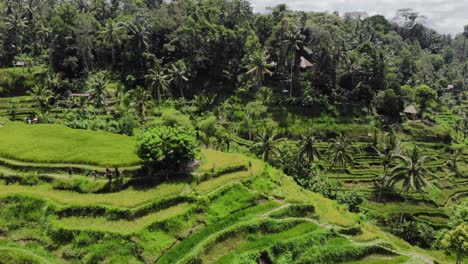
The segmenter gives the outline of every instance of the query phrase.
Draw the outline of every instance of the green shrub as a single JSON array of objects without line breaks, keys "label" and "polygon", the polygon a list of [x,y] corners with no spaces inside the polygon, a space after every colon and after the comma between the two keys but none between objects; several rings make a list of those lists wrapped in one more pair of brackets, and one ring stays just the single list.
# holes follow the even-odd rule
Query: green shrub
[{"label": "green shrub", "polygon": [[337,199],[338,203],[343,204],[347,206],[349,211],[354,212],[359,212],[359,207],[362,203],[364,200],[363,196],[359,193],[354,190],[350,191],[344,192],[343,193],[339,193]]},{"label": "green shrub", "polygon": [[400,222],[396,222],[390,227],[390,231],[394,234],[402,238],[413,245],[417,245],[423,248],[430,248],[435,240],[436,238],[436,233],[434,229],[425,223],[419,223],[412,221],[405,221],[401,223]]}]

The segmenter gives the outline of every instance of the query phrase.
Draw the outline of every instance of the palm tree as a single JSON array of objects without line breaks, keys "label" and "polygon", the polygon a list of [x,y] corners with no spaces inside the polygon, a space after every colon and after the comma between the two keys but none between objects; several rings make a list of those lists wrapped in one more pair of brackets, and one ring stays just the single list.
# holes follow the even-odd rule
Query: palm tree
[{"label": "palm tree", "polygon": [[174,63],[169,71],[172,77],[175,86],[180,90],[181,96],[181,97],[185,99],[183,91],[185,86],[185,83],[189,81],[188,77],[186,76],[188,72],[186,64],[181,60],[179,60]]},{"label": "palm tree", "polygon": [[269,162],[271,155],[279,155],[279,151],[277,147],[277,143],[283,140],[283,138],[277,138],[276,132],[272,132],[268,130],[264,130],[264,131],[261,135],[257,136],[257,141],[253,146],[253,148],[258,150],[264,162]]},{"label": "palm tree", "polygon": [[44,114],[49,108],[49,102],[54,96],[53,92],[48,88],[49,87],[36,85],[30,90],[29,94],[33,96],[33,100],[34,100],[41,113]]},{"label": "palm tree", "polygon": [[101,38],[104,44],[109,46],[111,47],[112,65],[115,65],[115,47],[121,43],[120,34],[120,28],[118,24],[114,22],[110,17],[107,21],[105,26],[100,33]]},{"label": "palm tree", "polygon": [[286,55],[287,53],[291,60],[290,67],[290,96],[292,96],[293,78],[293,70],[296,63],[297,57],[297,53],[302,49],[305,38],[305,37],[301,32],[300,30],[296,32],[290,32],[286,33],[286,36],[283,42],[285,49]]},{"label": "palm tree", "polygon": [[106,76],[104,72],[100,71],[90,76],[89,80],[87,81],[87,85],[92,96],[92,99],[98,109],[101,109],[107,97],[107,93],[106,89],[108,84]]},{"label": "palm tree", "polygon": [[28,23],[27,18],[23,17],[23,13],[18,10],[15,10],[5,18],[5,23],[7,27],[7,29],[15,34],[15,48],[19,50],[19,53],[22,53],[23,49],[23,41],[24,35],[28,26]]},{"label": "palm tree", "polygon": [[379,188],[379,193],[377,201],[379,204],[383,188],[388,185],[388,170],[390,166],[396,155],[400,155],[402,151],[402,143],[398,142],[394,133],[392,130],[389,136],[388,141],[384,140],[374,148],[379,156],[382,158],[382,164],[384,168],[383,174],[378,184]]},{"label": "palm tree", "polygon": [[438,179],[438,176],[431,172],[426,166],[426,162],[432,158],[428,156],[423,156],[416,146],[414,148],[406,153],[406,155],[396,155],[395,158],[400,160],[402,163],[394,167],[390,173],[391,177],[389,181],[389,186],[393,187],[397,183],[402,182],[402,190],[405,194],[405,199],[404,208],[401,214],[400,223],[403,219],[403,213],[406,209],[407,198],[410,191],[413,190],[417,192],[422,193],[427,186],[431,186],[430,182],[424,177],[428,176],[432,176]]},{"label": "palm tree", "polygon": [[316,144],[318,140],[309,132],[309,133],[305,135],[301,135],[301,138],[298,143],[300,147],[300,151],[299,155],[301,159],[305,159],[306,160],[309,167],[310,167],[315,160],[320,158],[320,153],[316,147]]},{"label": "palm tree", "polygon": [[451,170],[458,176],[460,175],[460,173],[458,169],[458,162],[459,162],[463,161],[461,149],[457,149],[455,150],[454,150],[448,161],[448,165]]},{"label": "palm tree", "polygon": [[153,104],[151,94],[143,88],[141,87],[137,87],[136,89],[132,91],[131,96],[132,101],[131,104],[134,109],[142,122],[144,121],[147,115],[148,110],[151,109],[151,108]]},{"label": "palm tree", "polygon": [[46,86],[50,88],[51,90],[56,91],[57,91],[62,83],[62,78],[60,74],[61,73],[55,73],[51,71],[49,71],[46,76],[45,81]]},{"label": "palm tree", "polygon": [[16,116],[20,107],[19,100],[15,98],[13,98],[9,101],[8,106],[8,112],[11,117],[12,120],[15,120],[16,118]]},{"label": "palm tree", "polygon": [[145,75],[145,78],[149,86],[153,92],[153,98],[157,98],[158,102],[158,107],[160,107],[162,98],[162,94],[168,92],[169,90],[170,83],[172,80],[169,75],[165,74],[163,70],[162,70],[160,66],[156,66],[155,68],[151,69],[147,75]]},{"label": "palm tree", "polygon": [[148,38],[149,32],[146,26],[142,23],[135,23],[129,22],[125,23],[121,23],[121,25],[127,29],[129,37],[133,42],[131,47],[135,47],[138,58],[138,61],[139,63],[141,67],[143,63],[142,60],[144,52],[146,52],[149,46],[148,42]]},{"label": "palm tree", "polygon": [[253,75],[257,82],[257,88],[260,89],[264,80],[264,76],[265,74],[272,75],[272,72],[268,69],[273,66],[272,65],[268,63],[269,56],[267,55],[265,51],[259,51],[254,53],[248,57],[249,64],[246,66],[247,70],[247,74],[252,75]]},{"label": "palm tree", "polygon": [[[332,139],[329,141],[330,143],[328,150],[330,157],[331,163],[330,167],[334,168],[338,167],[344,170],[348,165],[354,166],[354,159],[352,155],[358,152],[357,147],[352,144],[352,141],[349,137],[341,136],[336,139]],[[339,175],[337,175],[336,182],[336,191],[335,196],[336,198],[338,193],[339,179]]]}]

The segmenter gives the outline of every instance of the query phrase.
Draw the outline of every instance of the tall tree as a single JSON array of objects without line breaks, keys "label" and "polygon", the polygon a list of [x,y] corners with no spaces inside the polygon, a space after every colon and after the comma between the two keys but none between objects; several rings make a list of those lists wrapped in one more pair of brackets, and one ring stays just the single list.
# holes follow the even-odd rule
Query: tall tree
[{"label": "tall tree", "polygon": [[173,63],[171,69],[170,67],[169,72],[172,78],[174,84],[176,88],[178,88],[180,92],[182,98],[186,98],[184,96],[184,91],[186,84],[189,80],[187,76],[188,72],[187,67],[184,61],[183,60],[179,60],[174,63]]},{"label": "tall tree", "polygon": [[284,41],[283,39],[283,43],[285,50],[285,51],[290,59],[290,95],[292,98],[293,82],[293,71],[296,64],[298,51],[299,53],[303,47],[305,36],[301,33],[300,29],[299,31],[293,32],[287,32]]},{"label": "tall tree", "polygon": [[131,104],[137,114],[142,122],[147,118],[148,112],[151,108],[153,106],[153,102],[151,96],[151,94],[143,88],[141,87],[137,87],[136,89],[132,91],[131,96],[132,102]]},{"label": "tall tree", "polygon": [[50,106],[50,101],[54,96],[53,92],[47,87],[46,86],[36,85],[31,89],[29,93],[33,96],[33,100],[34,100],[41,113],[44,114],[49,110]]},{"label": "tall tree", "polygon": [[265,74],[272,75],[272,72],[268,69],[272,67],[271,66],[271,65],[268,61],[269,57],[265,51],[257,51],[248,57],[248,65],[246,66],[247,70],[247,74],[250,75],[254,76],[255,79],[257,84],[257,88],[260,89],[263,83]]},{"label": "tall tree", "polygon": [[422,154],[417,147],[413,147],[413,148],[405,153],[405,155],[397,155],[394,157],[402,163],[394,167],[391,171],[391,177],[388,184],[392,187],[396,184],[401,182],[402,186],[402,190],[405,195],[405,199],[404,208],[401,214],[400,223],[403,219],[403,213],[405,210],[408,198],[409,192],[412,190],[421,193],[423,192],[425,187],[431,186],[430,182],[425,178],[429,176],[437,178],[439,177],[430,171],[426,164],[427,161],[431,160],[431,157],[422,155]]},{"label": "tall tree", "polygon": [[162,94],[166,93],[169,91],[169,87],[172,80],[170,75],[165,74],[161,67],[158,65],[149,71],[149,72],[145,77],[146,80],[153,93],[153,98],[157,98],[158,102],[158,107],[160,107],[162,100]]},{"label": "tall tree", "polygon": [[[328,150],[331,162],[330,167],[333,168],[339,167],[342,170],[349,166],[354,166],[354,161],[353,154],[358,153],[358,147],[354,146],[351,139],[345,136],[341,136],[337,138],[329,140],[330,144]],[[336,182],[336,188],[335,197],[337,197],[339,184],[339,175],[337,175]]]},{"label": "tall tree", "polygon": [[307,134],[301,135],[301,139],[299,140],[298,144],[300,148],[300,152],[299,154],[300,158],[306,161],[307,162],[307,166],[310,168],[312,164],[315,160],[320,158],[320,153],[317,148],[316,144],[318,140],[310,132]]},{"label": "tall tree", "polygon": [[101,39],[104,44],[111,48],[112,64],[113,65],[115,65],[115,50],[118,45],[120,45],[121,41],[121,28],[118,23],[114,22],[111,18],[106,21],[106,22],[105,26],[101,29],[100,34]]},{"label": "tall tree", "polygon": [[90,75],[87,82],[88,91],[91,95],[91,97],[96,107],[100,110],[101,110],[104,105],[106,98],[107,100],[108,94],[106,90],[108,85],[108,82],[106,74],[106,73],[102,71],[101,71]]},{"label": "tall tree", "polygon": [[253,148],[258,150],[258,152],[261,156],[263,161],[268,162],[270,161],[271,155],[279,155],[277,144],[278,143],[284,139],[282,138],[277,138],[277,137],[276,133],[268,130],[264,130],[264,132],[258,136],[257,135],[256,141],[257,141],[253,146]]}]

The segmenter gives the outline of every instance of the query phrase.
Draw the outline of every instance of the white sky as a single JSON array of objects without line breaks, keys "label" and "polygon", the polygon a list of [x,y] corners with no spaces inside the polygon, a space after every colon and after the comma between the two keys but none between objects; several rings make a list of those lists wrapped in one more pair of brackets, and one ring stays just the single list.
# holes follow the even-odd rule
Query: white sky
[{"label": "white sky", "polygon": [[450,33],[453,35],[463,32],[463,27],[468,24],[468,0],[375,0],[288,0],[250,0],[254,8],[255,12],[265,12],[266,7],[272,7],[281,3],[286,3],[290,9],[308,11],[328,11],[330,12],[337,11],[341,14],[352,11],[362,11],[366,12],[370,15],[380,14],[385,16],[389,19],[393,18],[397,10],[403,8],[410,8],[427,17],[427,25],[441,33]]}]

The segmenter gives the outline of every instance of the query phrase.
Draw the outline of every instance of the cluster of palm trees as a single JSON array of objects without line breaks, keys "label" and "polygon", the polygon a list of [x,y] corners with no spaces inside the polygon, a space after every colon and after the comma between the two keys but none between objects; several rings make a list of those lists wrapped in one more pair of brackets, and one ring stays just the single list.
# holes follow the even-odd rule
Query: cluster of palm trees
[{"label": "cluster of palm trees", "polygon": [[[288,70],[290,75],[289,86],[289,96],[292,97],[293,87],[293,79],[294,69],[297,65],[298,59],[298,55],[302,53],[306,53],[306,48],[304,45],[305,37],[300,29],[296,31],[291,31],[286,33],[281,43],[282,58],[284,56],[284,66],[289,68]],[[265,75],[271,75],[274,73],[270,70],[274,65],[269,61],[270,57],[265,50],[257,50],[248,56],[246,68],[247,70],[246,74],[252,76],[256,81],[257,88],[260,89],[265,79]]]},{"label": "cluster of palm trees", "polygon": [[[410,192],[414,191],[419,193],[423,193],[425,188],[432,186],[427,177],[439,178],[431,170],[427,163],[433,158],[423,155],[419,149],[415,146],[412,148],[404,149],[402,144],[398,142],[394,133],[390,133],[389,137],[376,147],[377,152],[382,161],[383,169],[383,174],[377,183],[379,188],[378,203],[380,201],[383,188],[393,188],[399,185],[405,198],[405,205]],[[329,140],[329,144],[327,152],[330,169],[338,169],[341,174],[346,168],[355,166],[354,155],[361,151],[348,136],[340,136]],[[258,135],[256,142],[252,147],[257,151],[264,161],[270,162],[273,155],[279,156],[281,153],[278,144],[286,139],[279,138],[274,131],[265,130],[262,134]],[[299,150],[298,159],[306,163],[310,170],[314,162],[321,158],[321,154],[317,147],[318,140],[310,132],[302,136],[298,142]],[[335,198],[338,194],[339,180],[339,175],[336,176],[336,189]]]}]

